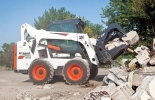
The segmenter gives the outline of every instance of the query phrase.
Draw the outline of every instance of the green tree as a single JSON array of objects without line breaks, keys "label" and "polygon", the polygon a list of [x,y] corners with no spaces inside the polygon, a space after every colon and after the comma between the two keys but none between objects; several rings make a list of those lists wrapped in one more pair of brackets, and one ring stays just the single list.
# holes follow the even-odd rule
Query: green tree
[{"label": "green tree", "polygon": [[43,15],[38,17],[38,20],[34,19],[34,26],[38,29],[45,29],[46,30],[50,21],[60,20],[67,19],[75,18],[76,16],[77,15],[73,14],[69,11],[68,11],[63,7],[62,7],[59,9],[58,10],[52,7],[52,8],[49,9],[49,11],[46,11],[46,9]]},{"label": "green tree", "polygon": [[102,8],[101,18],[108,18],[108,20],[106,23],[103,19],[102,22],[107,25],[108,25],[112,23],[117,23],[126,28],[126,30],[132,29],[131,28],[131,24],[133,23],[130,23],[130,17],[132,8],[131,10],[132,1],[131,3],[132,0],[110,0],[110,1],[109,5],[104,8]]},{"label": "green tree", "polygon": [[116,23],[120,24],[128,33],[128,31],[136,29],[140,37],[139,45],[143,44],[144,45],[149,46],[152,42],[152,33],[154,33],[155,27],[154,28],[155,19],[154,14],[155,16],[155,1],[153,0],[118,0],[110,0],[110,1],[109,5],[102,9],[101,17],[104,18],[108,18],[108,20],[107,22],[101,21],[107,25],[109,25],[111,23]]},{"label": "green tree", "polygon": [[86,26],[84,29],[84,32],[88,34],[89,38],[90,37],[92,36],[92,32],[91,28],[90,28]]},{"label": "green tree", "polygon": [[155,1],[153,0],[132,0],[132,10],[133,22],[134,22],[138,32],[139,32],[141,39],[140,44],[142,44],[148,46],[152,46],[152,41],[153,43],[152,38],[154,37],[155,27],[155,16],[154,18],[155,14]]},{"label": "green tree", "polygon": [[38,17],[38,20],[34,19],[34,26],[38,29],[44,29],[46,30],[50,21],[61,20],[68,19],[77,18],[81,18],[86,24],[86,29],[85,27],[84,32],[88,34],[90,37],[95,37],[95,39],[102,30],[103,26],[99,24],[94,24],[87,20],[84,19],[86,18],[79,16],[80,17],[76,17],[76,14],[74,14],[69,11],[68,11],[63,7],[62,7],[59,9],[58,10],[52,7],[52,8],[49,9],[49,11],[45,11],[43,15]]},{"label": "green tree", "polygon": [[88,34],[90,36],[88,37],[97,38],[98,35],[102,32],[103,28],[104,27],[100,24],[96,24],[92,23],[88,20],[84,20],[86,19],[84,17],[80,18],[86,23],[86,28],[85,26],[84,32]]},{"label": "green tree", "polygon": [[0,66],[4,65],[4,58],[3,60],[4,56],[3,58],[3,53],[4,52],[0,51]]},{"label": "green tree", "polygon": [[3,66],[10,68],[14,67],[13,66],[13,49],[14,43],[13,42],[9,44],[8,43],[4,43],[2,46],[2,50],[0,52],[0,65]]}]

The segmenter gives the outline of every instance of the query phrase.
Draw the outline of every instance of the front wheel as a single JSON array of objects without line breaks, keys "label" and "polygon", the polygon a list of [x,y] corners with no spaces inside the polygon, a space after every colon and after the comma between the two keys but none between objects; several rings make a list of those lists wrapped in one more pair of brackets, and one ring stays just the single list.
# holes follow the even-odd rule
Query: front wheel
[{"label": "front wheel", "polygon": [[80,85],[84,84],[88,81],[90,73],[89,65],[84,61],[81,59],[75,59],[70,61],[64,66],[63,73],[64,80],[67,81],[65,82],[71,85]]}]

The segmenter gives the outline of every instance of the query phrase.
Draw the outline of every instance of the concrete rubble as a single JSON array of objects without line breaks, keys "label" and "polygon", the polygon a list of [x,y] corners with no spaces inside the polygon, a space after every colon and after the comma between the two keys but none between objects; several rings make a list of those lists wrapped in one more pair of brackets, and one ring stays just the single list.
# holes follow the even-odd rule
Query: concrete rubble
[{"label": "concrete rubble", "polygon": [[37,84],[36,89],[54,89],[54,85],[53,87],[52,84],[47,84],[43,85],[38,85]]},{"label": "concrete rubble", "polygon": [[38,100],[38,97],[34,96],[36,95],[31,95],[26,92],[22,92],[20,91],[16,97],[13,99],[18,100]]},{"label": "concrete rubble", "polygon": [[155,98],[155,86],[154,88],[155,80],[155,76],[146,76],[143,80],[141,84],[136,90],[137,91],[131,98],[131,100],[147,100],[153,98]]},{"label": "concrete rubble", "polygon": [[115,90],[110,93],[111,98],[114,100],[129,100],[132,95],[134,92],[130,85],[128,84],[130,83],[126,83],[124,84],[123,84],[115,88]]},{"label": "concrete rubble", "polygon": [[106,100],[110,100],[111,99],[109,93],[107,92],[111,91],[110,87],[104,86],[101,86],[97,87],[93,90],[88,93],[88,94],[84,96],[84,99],[91,100],[101,100],[105,99]]},{"label": "concrete rubble", "polygon": [[117,84],[117,85],[121,85],[127,82],[127,80],[128,74],[124,71],[118,68],[111,68],[109,71],[108,76],[107,74],[107,78],[111,80]]},{"label": "concrete rubble", "polygon": [[38,100],[51,100],[51,97],[49,96],[45,96],[47,97],[42,97]]},{"label": "concrete rubble", "polygon": [[[108,50],[112,50],[112,49],[120,46],[121,45],[128,44],[133,45],[137,43],[139,39],[139,37],[136,31],[131,31],[127,33],[126,36],[127,37],[122,37],[121,41],[120,38],[116,38],[111,41],[110,41],[105,45],[105,49]],[[123,41],[122,42],[122,40],[123,40]]]},{"label": "concrete rubble", "polygon": [[137,91],[131,98],[130,100],[147,100],[151,99],[151,98],[145,90],[140,90],[142,91]]},{"label": "concrete rubble", "polygon": [[[102,86],[99,86],[92,90],[87,94],[84,97],[84,99],[89,100],[155,100],[155,65],[155,51],[151,51],[148,47],[141,45],[143,46],[138,47],[134,50],[133,51],[135,55],[135,58],[130,61],[126,67],[126,64],[122,64],[123,66],[118,67],[120,68],[113,68],[109,69],[109,71],[108,75],[103,78],[103,82]],[[122,61],[125,63],[127,60]]]}]

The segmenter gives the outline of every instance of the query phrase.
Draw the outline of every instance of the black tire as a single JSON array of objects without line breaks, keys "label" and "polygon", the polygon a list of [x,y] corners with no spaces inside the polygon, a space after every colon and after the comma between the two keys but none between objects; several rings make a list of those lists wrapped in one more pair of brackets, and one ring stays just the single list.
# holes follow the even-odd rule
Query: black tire
[{"label": "black tire", "polygon": [[32,82],[36,85],[41,85],[49,83],[53,78],[54,74],[54,70],[51,64],[47,61],[41,59],[37,59],[31,63],[29,70],[29,77]]},{"label": "black tire", "polygon": [[92,80],[97,76],[98,72],[98,66],[93,64],[91,68],[90,69],[90,74],[89,79]]},{"label": "black tire", "polygon": [[63,73],[62,71],[64,79],[66,82],[67,83],[70,85],[79,85],[86,84],[87,81],[88,83],[90,73],[90,69],[88,63],[87,63],[81,59],[72,59],[74,60],[69,60],[71,61],[67,62],[63,69]]}]

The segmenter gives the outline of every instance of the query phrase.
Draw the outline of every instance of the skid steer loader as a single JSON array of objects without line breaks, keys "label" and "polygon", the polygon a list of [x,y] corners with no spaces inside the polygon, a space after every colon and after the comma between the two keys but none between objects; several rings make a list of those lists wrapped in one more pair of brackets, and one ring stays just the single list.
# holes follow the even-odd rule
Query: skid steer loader
[{"label": "skid steer loader", "polygon": [[97,76],[98,70],[98,65],[102,65],[110,62],[115,59],[126,49],[131,45],[135,44],[139,39],[138,34],[134,31],[127,33],[117,24],[112,24],[99,35],[97,39],[89,38],[89,36],[85,33],[83,31],[85,24],[81,19],[72,19],[70,20],[63,20],[51,22],[46,30],[38,30],[26,23],[21,26],[21,40],[14,45],[14,71],[24,74],[29,74],[30,80],[35,84],[45,84],[49,83],[52,79],[54,75],[62,75],[67,83],[73,85],[79,85],[84,84],[90,80],[88,79],[92,79]]}]

